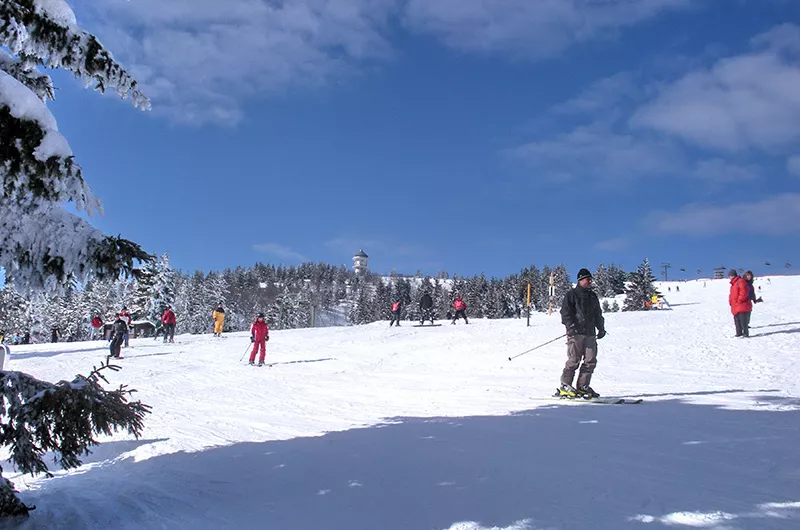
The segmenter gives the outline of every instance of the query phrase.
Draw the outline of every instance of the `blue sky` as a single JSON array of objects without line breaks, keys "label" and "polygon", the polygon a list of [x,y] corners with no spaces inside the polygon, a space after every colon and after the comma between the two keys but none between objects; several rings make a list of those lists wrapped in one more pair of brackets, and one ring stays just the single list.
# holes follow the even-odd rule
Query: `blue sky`
[{"label": "blue sky", "polygon": [[623,1],[437,0],[225,0],[73,0],[79,24],[96,34],[139,79],[152,99],[153,111],[145,114],[111,96],[101,97],[64,75],[54,77],[59,90],[52,108],[106,214],[94,223],[108,234],[122,234],[156,253],[168,252],[176,268],[210,270],[262,262],[291,264],[305,261],[350,264],[352,254],[363,247],[376,271],[507,275],[529,264],[566,264],[570,271],[613,261],[632,269],[647,255],[655,266],[669,261],[673,276],[722,265],[785,273],[800,265],[800,3],[787,0],[627,0]]}]

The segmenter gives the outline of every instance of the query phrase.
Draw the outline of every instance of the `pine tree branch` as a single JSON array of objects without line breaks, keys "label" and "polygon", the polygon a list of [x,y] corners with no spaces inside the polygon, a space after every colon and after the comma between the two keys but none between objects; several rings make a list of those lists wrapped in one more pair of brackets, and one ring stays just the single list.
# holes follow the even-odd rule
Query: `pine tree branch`
[{"label": "pine tree branch", "polygon": [[93,35],[79,28],[63,26],[45,15],[36,12],[35,0],[6,0],[0,4],[0,45],[8,48],[12,54],[37,57],[46,68],[62,68],[71,72],[78,78],[95,83],[95,88],[103,92],[107,89],[114,89],[122,99],[130,97],[135,107],[145,110],[150,110],[150,103],[147,97],[140,91],[134,78],[115,61],[112,56]]}]

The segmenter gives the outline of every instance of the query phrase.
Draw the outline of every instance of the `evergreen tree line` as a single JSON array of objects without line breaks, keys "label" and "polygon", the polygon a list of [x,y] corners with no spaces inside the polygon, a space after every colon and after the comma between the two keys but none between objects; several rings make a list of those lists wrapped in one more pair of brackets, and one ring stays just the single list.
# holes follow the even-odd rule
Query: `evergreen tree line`
[{"label": "evergreen tree line", "polygon": [[[46,294],[39,291],[24,295],[8,284],[0,292],[0,330],[8,337],[30,333],[33,342],[49,342],[54,327],[59,330],[60,340],[87,340],[91,335],[90,320],[96,313],[109,323],[124,306],[135,321],[148,321],[158,325],[167,305],[171,306],[177,315],[177,333],[210,333],[213,325],[211,311],[221,302],[226,312],[225,331],[247,331],[257,312],[264,312],[272,330],[311,327],[315,316],[336,310],[344,311],[349,324],[362,324],[389,319],[391,303],[398,300],[402,303],[402,319],[420,320],[419,300],[426,290],[434,299],[434,313],[440,320],[451,310],[453,298],[458,294],[467,302],[469,317],[494,319],[522,317],[526,310],[529,283],[532,310],[547,312],[550,307],[550,276],[553,276],[552,310],[558,311],[565,294],[573,285],[573,279],[564,265],[540,268],[531,266],[504,278],[488,278],[484,275],[465,277],[440,273],[435,276],[404,277],[393,273],[388,277],[373,275],[359,276],[345,267],[316,263],[285,267],[258,263],[250,268],[239,267],[222,271],[185,273],[171,268],[167,254],[144,267],[137,278],[102,279],[92,278],[83,285],[69,285],[61,294]],[[602,299],[629,292],[623,310],[639,310],[655,291],[649,264],[646,259],[636,272],[627,275],[618,265],[601,265],[595,270],[593,287]]]}]

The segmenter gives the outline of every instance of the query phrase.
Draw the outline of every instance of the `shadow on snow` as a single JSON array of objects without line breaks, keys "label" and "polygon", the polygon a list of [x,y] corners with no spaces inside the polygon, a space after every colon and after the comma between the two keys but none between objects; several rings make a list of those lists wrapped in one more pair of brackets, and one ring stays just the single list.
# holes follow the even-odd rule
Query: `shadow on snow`
[{"label": "shadow on snow", "polygon": [[599,529],[693,527],[737,529],[800,527],[800,468],[796,448],[800,417],[797,412],[730,410],[667,399],[635,406],[570,406],[557,403],[509,415],[439,418],[392,418],[379,425],[306,438],[215,447],[202,452],[170,454],[136,462],[128,458],[42,483],[40,489],[23,493],[23,500],[39,507],[19,528],[229,528],[390,530],[454,528],[457,522],[472,521],[487,527],[538,529]]}]

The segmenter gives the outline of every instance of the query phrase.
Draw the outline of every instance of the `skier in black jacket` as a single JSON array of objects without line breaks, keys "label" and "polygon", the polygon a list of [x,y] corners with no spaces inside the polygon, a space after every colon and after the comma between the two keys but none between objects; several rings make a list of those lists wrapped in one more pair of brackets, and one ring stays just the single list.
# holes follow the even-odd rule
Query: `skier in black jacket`
[{"label": "skier in black jacket", "polygon": [[[598,297],[591,288],[592,275],[585,267],[578,272],[578,284],[565,295],[561,309],[562,322],[566,328],[568,340],[568,359],[562,373],[560,386],[557,393],[558,396],[571,398],[575,397],[590,398],[600,396],[589,386],[597,361],[597,339],[602,339],[606,334],[602,312]],[[575,372],[580,367],[576,390],[572,385]]]},{"label": "skier in black jacket", "polygon": [[431,296],[428,292],[424,292],[420,300],[420,325],[424,325],[425,320],[430,320],[431,324],[434,325],[434,320],[432,312],[433,300]]},{"label": "skier in black jacket", "polygon": [[109,359],[112,357],[120,360],[122,358],[120,351],[125,338],[128,332],[128,325],[121,314],[117,314],[117,317],[112,326],[111,333],[111,340],[109,345],[110,351]]}]

